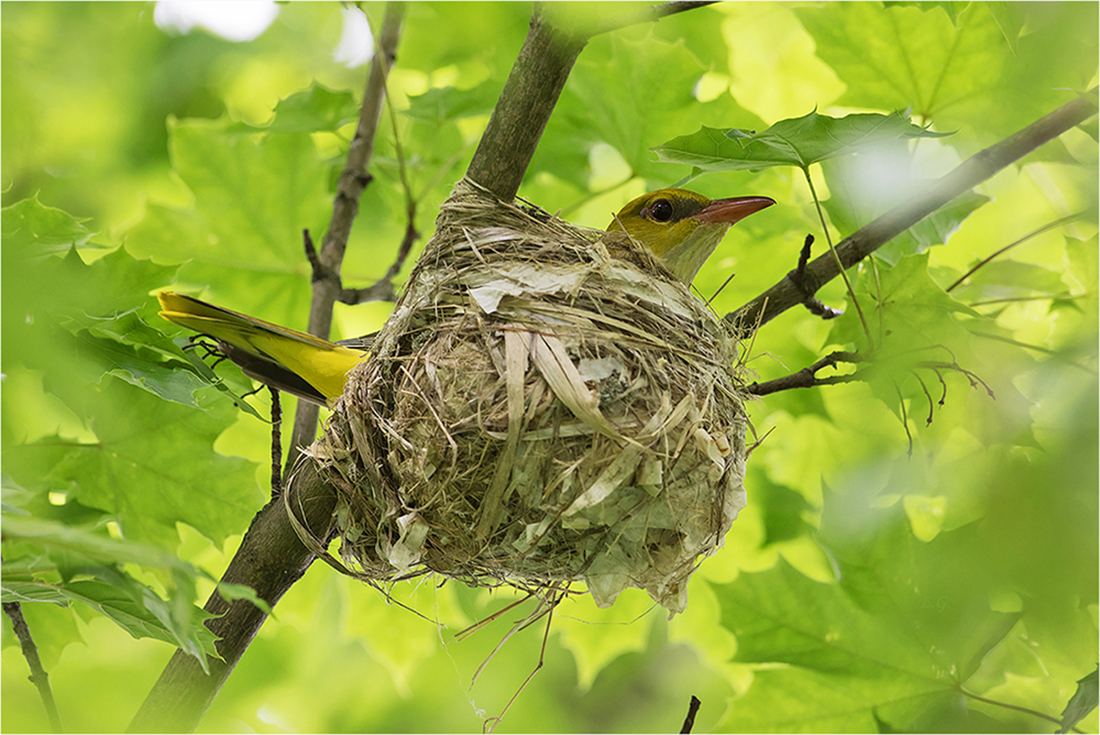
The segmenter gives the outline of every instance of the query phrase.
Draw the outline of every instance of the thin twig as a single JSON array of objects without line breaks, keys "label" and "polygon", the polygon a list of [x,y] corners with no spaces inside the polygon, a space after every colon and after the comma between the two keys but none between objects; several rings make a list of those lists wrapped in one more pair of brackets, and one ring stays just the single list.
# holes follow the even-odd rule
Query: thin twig
[{"label": "thin twig", "polygon": [[812,234],[807,234],[801,250],[797,267],[787,275],[803,295],[803,305],[813,314],[825,320],[836,318],[843,315],[843,311],[836,309],[825,304],[813,296],[815,288],[810,285],[807,278],[806,269],[809,262],[814,238]]},{"label": "thin twig", "polygon": [[745,387],[745,392],[753,395],[762,396],[781,391],[799,388],[808,388],[856,381],[862,379],[860,372],[824,378],[817,378],[816,373],[826,367],[834,367],[840,363],[853,363],[860,362],[863,358],[856,353],[837,351],[822,358],[812,365],[789,375],[761,383],[755,382]]},{"label": "thin twig", "polygon": [[[933,398],[925,383],[918,373],[914,373],[915,376],[928,402],[928,415],[926,419],[926,427],[932,425],[934,418],[934,411],[935,403]],[[936,374],[939,375],[938,371]]]},{"label": "thin twig", "polygon": [[[500,724],[510,708],[531,681],[544,665],[546,649],[553,619],[553,613],[556,607],[564,597],[565,591],[551,590],[546,599],[540,599],[538,607],[528,618],[516,624],[502,642],[501,646],[515,633],[525,628],[543,616],[547,616],[547,623],[544,631],[539,661],[499,714],[486,720],[483,731],[487,733],[493,733],[496,727]],[[478,670],[478,675],[482,671],[488,660],[486,660]],[[500,646],[490,656],[495,655]]]},{"label": "thin twig", "polygon": [[[309,333],[327,339],[331,331],[333,308],[341,290],[340,271],[352,225],[358,213],[360,197],[371,179],[368,168],[372,155],[385,93],[385,77],[394,60],[405,9],[402,3],[392,2],[387,4],[381,32],[364,92],[357,129],[349,147],[346,164],[338,180],[331,221],[318,253],[318,266],[314,265],[315,274],[308,326]],[[312,442],[316,434],[319,406],[307,401],[299,401],[291,441],[291,447],[302,447]]]},{"label": "thin twig", "polygon": [[23,654],[31,671],[30,680],[37,688],[50,722],[52,732],[57,733],[63,732],[62,726],[59,714],[49,681],[47,673],[43,667],[33,638],[23,616],[20,603],[16,602],[8,602],[2,604],[3,609],[12,622],[14,632],[20,643]]},{"label": "thin twig", "polygon": [[690,700],[688,712],[680,732],[681,734],[689,733],[693,730],[696,715],[701,705],[701,701],[694,695],[692,695]]},{"label": "thin twig", "polygon": [[1052,359],[1081,370],[1092,375],[1097,375],[1097,370],[1088,366],[1080,364],[1063,356],[1061,352],[1045,347],[1020,341],[1009,337],[972,330],[968,330],[971,335],[980,338],[1003,342],[1024,349],[1038,352],[1049,355]]},{"label": "thin twig", "polygon": [[721,285],[706,301],[706,305],[709,307],[715,298],[722,292],[735,276],[736,272],[731,272],[729,276],[725,279]]},{"label": "thin twig", "polygon": [[271,479],[272,499],[280,498],[283,490],[282,477],[282,456],[281,433],[282,414],[280,398],[278,389],[268,386],[271,399],[271,464],[272,468]]},{"label": "thin twig", "polygon": [[1031,232],[1010,244],[1001,248],[978,263],[944,290],[950,293],[978,270],[1002,254],[1034,237],[1047,231],[1082,218],[1086,213],[1082,211],[1055,220]]},{"label": "thin twig", "polygon": [[396,299],[397,290],[392,281],[400,271],[408,257],[413,245],[420,235],[415,226],[415,215],[416,203],[410,200],[405,233],[396,258],[387,271],[380,279],[370,286],[358,289],[346,288],[341,288],[338,300],[342,303],[352,305],[374,301],[392,301]]},{"label": "thin twig", "polygon": [[[408,176],[406,159],[400,137],[396,110],[391,103],[388,110],[394,138],[393,142],[398,164],[399,177],[405,198],[406,210],[406,229],[397,255],[394,261],[379,281],[370,287],[362,289],[350,289],[342,288],[338,299],[343,303],[353,305],[369,300],[395,300],[396,294],[392,281],[400,271],[407,259],[413,245],[420,235],[415,226],[418,202],[412,191]],[[387,86],[383,81],[383,94],[389,99]],[[384,69],[384,76],[388,76],[388,69]],[[381,62],[386,63],[384,55]]]}]

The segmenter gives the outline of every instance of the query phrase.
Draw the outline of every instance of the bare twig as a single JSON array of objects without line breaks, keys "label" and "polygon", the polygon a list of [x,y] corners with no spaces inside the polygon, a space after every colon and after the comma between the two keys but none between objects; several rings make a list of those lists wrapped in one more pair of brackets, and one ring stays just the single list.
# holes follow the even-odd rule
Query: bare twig
[{"label": "bare twig", "polygon": [[406,159],[400,138],[396,112],[391,104],[388,108],[394,137],[393,142],[398,161],[398,169],[406,206],[406,228],[397,256],[385,274],[372,286],[360,289],[341,288],[338,298],[342,303],[352,305],[374,300],[385,300],[392,301],[396,299],[396,291],[392,282],[406,262],[413,245],[420,235],[415,226],[418,203],[418,199],[414,197],[407,173]]},{"label": "bare twig", "polygon": [[1013,248],[1047,231],[1082,218],[1086,213],[1082,211],[1055,220],[1031,232],[1017,240],[1001,248],[978,263],[944,290],[949,293],[960,285],[973,274],[993,260]]},{"label": "bare twig", "polygon": [[680,733],[691,733],[694,725],[696,715],[701,705],[701,701],[694,695],[692,695],[689,704],[688,713],[682,726]]},{"label": "bare twig", "polygon": [[[1098,107],[1093,100],[1097,90],[1093,88],[1086,97],[1079,97],[1002,141],[974,155],[928,189],[893,209],[843,240],[836,248],[840,266],[829,253],[812,261],[806,272],[807,281],[814,292],[839,274],[841,268],[849,268],[918,221],[1042,145],[1095,115]],[[785,276],[781,281],[724,318],[743,334],[751,332],[755,325],[762,325],[803,300],[801,291]]]},{"label": "bare twig", "polygon": [[475,681],[492,658],[508,640],[511,636],[532,624],[544,616],[548,617],[544,631],[539,661],[499,714],[486,720],[483,731],[487,733],[493,733],[496,727],[500,724],[510,708],[544,665],[546,649],[553,619],[553,612],[567,593],[563,590],[553,590],[544,598],[540,598],[537,606],[534,612],[522,621],[517,622],[496,648],[482,664],[473,678]]},{"label": "bare twig", "polygon": [[802,293],[803,299],[802,303],[812,314],[826,320],[836,318],[842,315],[843,311],[830,307],[814,297],[813,292],[806,282],[806,269],[810,259],[811,249],[814,239],[812,234],[807,234],[796,269],[788,273],[788,277]]},{"label": "bare twig", "polygon": [[[311,334],[327,339],[331,331],[332,310],[341,290],[340,271],[351,228],[358,213],[359,199],[371,178],[367,170],[371,157],[385,93],[386,75],[394,60],[404,14],[403,3],[391,2],[387,6],[380,35],[366,85],[357,128],[349,147],[346,165],[339,178],[330,226],[323,239],[314,269],[313,289],[308,329]],[[307,401],[299,401],[291,441],[293,457],[297,448],[308,445],[315,438],[319,407]]]},{"label": "bare twig", "polygon": [[370,286],[361,289],[341,288],[338,299],[342,303],[353,305],[370,301],[392,301],[396,299],[396,289],[392,281],[400,271],[410,254],[412,246],[419,237],[419,233],[415,227],[415,215],[416,203],[410,199],[406,230],[396,258],[382,278]]},{"label": "bare twig", "polygon": [[829,354],[808,367],[786,376],[761,383],[755,382],[745,387],[747,393],[760,396],[791,389],[815,387],[856,381],[862,379],[860,373],[856,373],[834,376],[827,378],[818,378],[815,373],[827,367],[834,367],[840,363],[856,363],[863,359],[856,353],[838,351]]},{"label": "bare twig", "polygon": [[282,456],[281,433],[282,413],[279,392],[276,388],[268,386],[271,402],[271,464],[272,470],[271,477],[272,499],[280,498],[283,490],[282,477]]},{"label": "bare twig", "polygon": [[49,682],[48,674],[43,667],[33,638],[23,616],[20,603],[16,602],[2,603],[3,609],[12,622],[14,632],[20,643],[23,655],[27,662],[31,672],[29,679],[37,688],[50,722],[52,732],[57,733],[63,732],[62,726],[59,714]]},{"label": "bare twig", "polygon": [[709,307],[713,301],[726,287],[732,280],[737,273],[731,272],[721,285],[706,301],[707,306]]}]

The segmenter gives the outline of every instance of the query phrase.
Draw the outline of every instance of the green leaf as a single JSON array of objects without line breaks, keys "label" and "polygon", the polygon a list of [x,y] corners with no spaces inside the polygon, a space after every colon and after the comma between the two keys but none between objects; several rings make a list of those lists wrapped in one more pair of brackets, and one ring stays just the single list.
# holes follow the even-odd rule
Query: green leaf
[{"label": "green leaf", "polygon": [[218,594],[222,596],[226,601],[243,600],[247,600],[270,616],[274,617],[274,612],[267,602],[258,596],[255,590],[245,585],[222,582],[219,582],[217,586]]},{"label": "green leaf", "polygon": [[0,226],[5,247],[32,249],[41,254],[65,252],[71,248],[87,246],[94,233],[86,229],[80,220],[59,209],[43,205],[36,194],[33,198],[23,200],[0,210]]},{"label": "green leaf", "polygon": [[884,7],[889,8],[897,6],[909,6],[918,8],[923,12],[930,12],[935,9],[942,9],[949,17],[953,25],[958,26],[958,20],[959,16],[966,8],[970,3],[966,1],[947,0],[941,1],[920,0],[912,1],[908,0],[898,1],[892,1],[888,0],[883,3]]},{"label": "green leaf", "polygon": [[[128,234],[127,249],[136,256],[183,264],[179,269],[178,283],[214,286],[207,298],[245,313],[262,314],[267,320],[304,329],[303,320],[308,313],[308,264],[303,253],[303,229],[308,229],[318,241],[331,216],[331,195],[326,191],[330,165],[322,159],[310,133],[237,133],[227,120],[171,120],[169,126],[172,160],[177,174],[194,194],[193,207],[150,206],[145,217]],[[233,300],[223,299],[225,291],[233,291]]]},{"label": "green leaf", "polygon": [[[872,276],[870,267],[861,271],[856,282],[856,294],[866,313],[870,312],[874,327],[874,338],[886,346],[884,351],[893,357],[901,353],[913,353],[941,345],[950,347],[965,340],[965,332],[948,317],[953,314],[977,315],[971,309],[953,299],[929,277],[927,271],[928,255],[903,256],[892,268],[881,268]],[[853,308],[849,307],[834,324],[830,339],[841,344],[863,344],[863,334]]]},{"label": "green leaf", "polygon": [[843,495],[827,494],[820,538],[837,568],[838,583],[812,582],[781,560],[772,570],[739,576],[732,584],[714,587],[722,604],[722,623],[737,636],[738,646],[735,661],[751,665],[755,678],[747,694],[738,700],[724,728],[736,731],[847,731],[875,729],[877,720],[898,728],[919,718],[941,719],[954,705],[956,682],[964,682],[974,673],[983,656],[995,647],[1015,624],[1017,616],[992,614],[982,593],[980,570],[947,571],[939,564],[957,554],[959,544],[975,543],[972,529],[941,536],[927,544],[914,540],[900,504],[880,510],[869,507],[866,491]]},{"label": "green leaf", "polygon": [[31,541],[43,547],[77,553],[90,558],[113,563],[130,563],[176,571],[195,576],[197,572],[193,566],[180,560],[174,555],[156,546],[118,540],[83,529],[56,522],[14,515],[5,515],[4,520],[5,537]]},{"label": "green leaf", "polygon": [[805,521],[804,516],[814,509],[808,502],[803,495],[792,489],[779,484],[772,483],[760,476],[752,485],[753,501],[762,505],[765,531],[764,546],[795,539],[808,533],[813,527]]},{"label": "green leaf", "polygon": [[771,166],[788,165],[805,168],[814,163],[853,153],[867,147],[902,138],[940,137],[944,134],[934,133],[911,123],[907,116],[895,112],[889,115],[871,114],[854,114],[836,118],[812,112],[803,117],[779,121],[763,132],[738,129],[723,129],[704,127],[692,135],[679,137],[653,149],[662,162],[689,164],[707,172],[745,170],[754,170]]},{"label": "green leaf", "polygon": [[1100,696],[1098,692],[1098,681],[1100,681],[1100,670],[1095,670],[1076,682],[1078,686],[1063,712],[1060,733],[1067,733],[1081,720],[1097,707]]},{"label": "green leaf", "polygon": [[987,6],[994,20],[1001,31],[1008,46],[1014,55],[1018,53],[1018,40],[1025,23],[1025,12],[1014,3],[1004,2],[989,2]]},{"label": "green leaf", "polygon": [[[151,637],[166,641],[197,657],[205,668],[205,655],[215,654],[213,634],[201,624],[209,615],[194,606],[196,569],[157,547],[120,541],[86,530],[58,523],[17,516],[4,516],[5,543],[12,539],[42,547],[55,562],[59,580],[41,561],[4,563],[3,601],[68,603],[72,601],[80,602],[107,616],[136,638]],[[117,565],[128,563],[168,570],[174,583],[169,600],[165,600],[150,589],[119,569]]]},{"label": "green leaf", "polygon": [[60,590],[72,601],[80,602],[103,614],[136,638],[148,637],[165,641],[196,657],[206,671],[206,655],[216,655],[214,636],[201,622],[211,616],[197,607],[192,607],[190,620],[182,621],[170,616],[168,606],[148,588],[125,576],[112,574],[109,583],[97,580],[73,581]]},{"label": "green leaf", "polygon": [[[209,447],[232,418],[232,407],[201,411],[163,401],[109,377],[92,391],[83,408],[97,414],[91,426],[98,439],[96,443],[74,443],[57,437],[8,449],[6,470],[27,487],[67,490],[80,503],[113,513],[127,537],[171,546],[177,538],[176,522],[185,522],[219,545],[229,534],[241,533],[263,500],[255,482],[254,464],[240,458],[212,454]],[[108,410],[116,405],[127,405],[127,412]]]},{"label": "green leaf", "polygon": [[[532,171],[545,170],[582,188],[587,188],[591,174],[590,156],[593,146],[601,142],[611,146],[629,169],[625,174],[669,183],[669,168],[654,162],[650,146],[683,130],[686,119],[704,123],[735,119],[752,121],[756,119],[740,108],[727,93],[703,104],[695,96],[695,87],[708,68],[682,40],[671,42],[658,38],[655,30],[637,29],[633,34],[606,34],[593,40],[579,58],[532,163]],[[616,68],[621,72],[608,75],[607,68]]]},{"label": "green leaf", "polygon": [[[811,581],[782,561],[770,572],[742,575],[735,583],[715,589],[723,606],[723,624],[737,636],[738,650],[735,661],[754,664],[754,681],[747,694],[739,698],[722,730],[738,732],[824,732],[877,730],[876,720],[898,724],[908,722],[928,712],[949,709],[953,695],[951,668],[954,662],[937,651],[937,640],[915,633],[911,616],[887,610],[863,611],[840,586]],[[986,640],[975,652],[993,646],[997,640]]]},{"label": "green leaf", "polygon": [[[212,443],[236,417],[237,411],[226,401],[214,402],[207,391],[188,399],[189,377],[181,390],[174,369],[164,356],[171,346],[164,337],[156,337],[157,348],[135,345],[154,332],[125,314],[137,304],[152,312],[151,290],[171,279],[172,270],[133,258],[120,249],[86,266],[77,255],[38,257],[33,248],[4,248],[4,265],[8,279],[3,290],[3,333],[5,370],[18,365],[44,373],[44,389],[82,420],[95,439],[74,440],[58,436],[31,442],[10,441],[5,444],[5,469],[17,483],[35,491],[62,490],[84,505],[113,514],[128,538],[171,546],[179,539],[175,524],[183,520],[219,545],[228,534],[241,532],[261,502],[251,462],[211,452]],[[153,392],[169,394],[207,410],[161,401]],[[110,375],[116,372],[129,376],[125,382]],[[19,416],[7,413],[5,424]]]},{"label": "green leaf", "polygon": [[1020,298],[1038,298],[1054,296],[1064,293],[1065,285],[1059,273],[1044,267],[1012,260],[1002,260],[988,262],[967,278],[963,285],[951,292],[955,298],[967,302],[993,301]]},{"label": "green leaf", "polygon": [[77,315],[66,325],[80,342],[86,353],[97,357],[106,373],[162,398],[195,408],[202,408],[201,397],[202,389],[212,387],[219,391],[237,407],[262,421],[268,421],[247,402],[244,393],[253,391],[251,381],[242,377],[235,389],[205,362],[203,350],[194,348],[189,340],[170,341],[140,317],[136,309],[107,317]]},{"label": "green leaf", "polygon": [[500,93],[500,84],[495,82],[486,82],[471,89],[463,90],[452,87],[433,88],[422,94],[410,98],[409,106],[403,113],[418,122],[437,125],[472,116],[485,115],[491,113]]},{"label": "green leaf", "polygon": [[972,213],[992,199],[971,190],[957,197],[916,224],[878,250],[876,254],[891,263],[896,263],[898,258],[905,255],[922,253],[934,246],[948,244],[952,236]]},{"label": "green leaf", "polygon": [[[169,122],[171,154],[175,170],[194,194],[198,229],[183,242],[160,243],[160,233],[147,232],[141,224],[131,234],[127,246],[138,256],[151,252],[154,245],[161,258],[167,253],[180,260],[193,259],[244,270],[263,271],[277,268],[285,271],[303,263],[301,252],[303,227],[319,233],[332,207],[326,189],[328,166],[322,161],[308,133],[274,133],[236,132],[227,120],[173,120]],[[208,230],[204,237],[193,237],[204,228]],[[162,246],[175,244],[179,250]]]},{"label": "green leaf", "polygon": [[307,89],[290,95],[280,100],[274,109],[274,119],[266,126],[239,126],[239,130],[262,130],[268,132],[295,133],[310,133],[324,131],[335,131],[346,124],[356,121],[358,117],[358,105],[350,91],[332,91],[315,82]]},{"label": "green leaf", "polygon": [[[1019,347],[1005,346],[1007,353],[994,356],[996,348],[988,339],[1013,339],[991,320],[949,296],[927,273],[928,254],[901,257],[897,265],[889,269],[870,263],[860,266],[854,284],[876,349],[867,355],[869,363],[863,377],[877,397],[893,411],[899,420],[920,419],[927,425],[943,412],[944,403],[966,409],[972,415],[954,414],[946,421],[963,421],[987,441],[1005,441],[1023,446],[1036,446],[1027,417],[1030,403],[1020,392],[1013,379],[1014,371],[1026,369],[1032,358]],[[855,309],[849,302],[842,316],[834,321],[829,341],[865,349],[866,339]]]},{"label": "green leaf", "polygon": [[[956,27],[948,16],[911,7],[883,7],[870,3],[849,3],[833,9],[802,7],[795,12],[815,40],[818,55],[847,83],[847,91],[838,102],[851,107],[885,110],[911,108],[915,114],[944,130],[959,130],[969,139],[992,141],[1005,137],[1072,99],[1069,94],[1057,88],[1085,89],[1096,70],[1096,5],[1067,3],[1040,7],[1004,3],[972,3],[955,17]],[[1023,22],[1030,32],[1016,41],[1016,49],[1011,48],[1013,29]]]},{"label": "green leaf", "polygon": [[65,591],[37,582],[28,582],[6,579],[0,585],[3,592],[2,601],[6,603],[13,602],[25,603],[44,602],[52,602],[63,606],[67,605],[71,598]]}]

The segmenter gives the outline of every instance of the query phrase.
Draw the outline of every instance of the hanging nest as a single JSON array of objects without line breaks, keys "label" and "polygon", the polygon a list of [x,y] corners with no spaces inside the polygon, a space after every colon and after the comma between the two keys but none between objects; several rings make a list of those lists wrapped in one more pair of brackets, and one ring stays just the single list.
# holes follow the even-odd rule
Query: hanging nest
[{"label": "hanging nest", "polygon": [[436,229],[390,319],[375,340],[371,357],[354,369],[323,435],[306,453],[338,492],[337,521],[345,570],[370,581],[394,580],[432,572],[479,586],[507,583],[529,590],[560,588],[565,581],[584,581],[599,606],[609,606],[624,587],[642,588],[672,613],[686,608],[686,585],[698,558],[717,549],[745,501],[745,419],[736,343],[718,318],[646,250],[622,235],[573,226],[534,207],[504,204],[464,179],[441,209]]}]

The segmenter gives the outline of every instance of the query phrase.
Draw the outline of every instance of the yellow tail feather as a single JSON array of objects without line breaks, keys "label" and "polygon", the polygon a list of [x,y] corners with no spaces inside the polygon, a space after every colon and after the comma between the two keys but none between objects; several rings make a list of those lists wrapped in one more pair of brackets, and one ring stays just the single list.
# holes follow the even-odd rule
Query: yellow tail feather
[{"label": "yellow tail feather", "polygon": [[220,343],[227,355],[251,376],[272,386],[324,404],[343,393],[347,373],[369,354],[303,333],[213,305],[183,294],[164,291],[158,293],[162,318],[211,337]]}]

